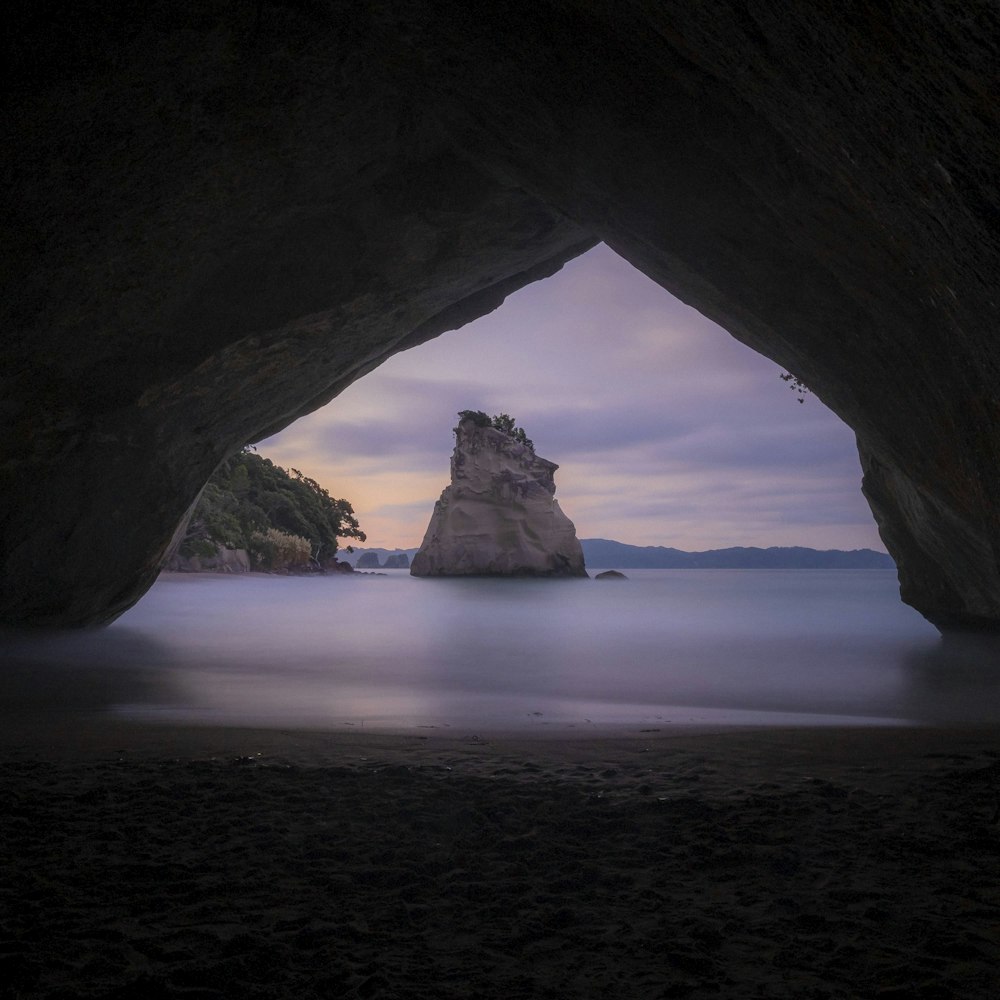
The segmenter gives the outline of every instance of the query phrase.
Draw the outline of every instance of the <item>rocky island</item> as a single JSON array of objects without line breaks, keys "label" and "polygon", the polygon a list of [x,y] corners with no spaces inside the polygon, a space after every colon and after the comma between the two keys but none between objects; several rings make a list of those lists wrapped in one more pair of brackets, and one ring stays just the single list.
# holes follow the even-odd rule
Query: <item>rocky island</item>
[{"label": "rocky island", "polygon": [[555,498],[554,472],[559,466],[536,455],[532,443],[505,413],[492,419],[480,411],[461,411],[451,463],[451,482],[437,501],[420,549],[410,563],[412,576],[497,576],[586,577],[584,556],[572,521],[562,512]]}]

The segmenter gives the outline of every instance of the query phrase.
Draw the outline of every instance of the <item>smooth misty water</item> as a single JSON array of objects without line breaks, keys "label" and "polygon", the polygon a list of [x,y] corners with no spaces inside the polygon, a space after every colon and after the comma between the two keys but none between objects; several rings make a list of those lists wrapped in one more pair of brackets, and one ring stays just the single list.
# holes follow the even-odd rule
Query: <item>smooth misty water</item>
[{"label": "smooth misty water", "polygon": [[692,723],[841,723],[989,721],[1000,720],[1000,671],[991,646],[945,643],[919,615],[900,603],[893,571],[629,571],[629,581],[418,580],[404,572],[316,578],[240,577],[165,577],[118,623],[101,632],[4,641],[7,702],[97,708],[129,717],[280,726],[461,727],[464,732],[519,728],[552,729]]}]

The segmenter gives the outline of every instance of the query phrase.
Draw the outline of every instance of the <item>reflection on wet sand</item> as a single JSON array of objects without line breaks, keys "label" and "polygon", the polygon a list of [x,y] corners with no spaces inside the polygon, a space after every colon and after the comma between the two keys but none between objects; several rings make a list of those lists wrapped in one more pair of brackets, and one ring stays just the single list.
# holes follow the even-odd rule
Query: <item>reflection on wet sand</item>
[{"label": "reflection on wet sand", "polygon": [[120,703],[158,703],[177,700],[178,694],[173,683],[171,649],[163,639],[139,630],[115,628],[89,632],[54,632],[0,635],[0,711],[21,716],[34,713],[108,711]]},{"label": "reflection on wet sand", "polygon": [[909,653],[905,662],[908,684],[908,710],[914,717],[926,722],[938,724],[986,724],[1000,722],[1000,637],[953,634],[942,637],[934,643]]}]

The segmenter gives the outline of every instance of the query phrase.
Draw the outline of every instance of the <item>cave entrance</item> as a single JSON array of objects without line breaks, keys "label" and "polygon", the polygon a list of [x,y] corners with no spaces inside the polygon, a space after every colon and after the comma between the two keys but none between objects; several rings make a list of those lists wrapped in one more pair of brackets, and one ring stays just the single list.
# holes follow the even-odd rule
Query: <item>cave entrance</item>
[{"label": "cave entrance", "polygon": [[[921,694],[905,681],[915,643],[927,642],[931,628],[900,604],[887,573],[670,571],[629,569],[627,585],[575,580],[413,579],[404,572],[293,580],[261,576],[199,587],[200,582],[170,580],[122,620],[155,636],[170,622],[170,653],[185,669],[187,714],[211,709],[233,724],[446,730],[463,733],[596,731],[649,732],[674,724],[859,725],[907,720]],[[559,463],[556,494],[582,539],[598,537],[694,550],[744,545],[856,548],[879,544],[858,486],[858,460],[852,432],[813,397],[800,404],[778,377],[778,368],[681,303],[602,245],[550,277],[519,290],[493,313],[387,361],[326,406],[258,445],[261,453],[284,467],[299,468],[354,504],[370,548],[415,549],[446,479],[458,410],[508,411],[527,429],[541,455]]]},{"label": "cave entrance", "polygon": [[260,452],[282,466],[299,468],[353,504],[371,547],[414,549],[420,544],[433,504],[447,480],[456,412],[467,408],[513,413],[533,438],[540,455],[558,463],[557,496],[583,538],[610,538],[632,544],[669,546],[692,551],[733,546],[806,546],[821,549],[882,548],[875,523],[859,489],[861,475],[853,432],[811,394],[800,403],[779,378],[780,369],[666,291],[602,244],[551,276],[517,291],[498,309],[457,331],[395,356],[349,388],[333,402],[259,444]]}]

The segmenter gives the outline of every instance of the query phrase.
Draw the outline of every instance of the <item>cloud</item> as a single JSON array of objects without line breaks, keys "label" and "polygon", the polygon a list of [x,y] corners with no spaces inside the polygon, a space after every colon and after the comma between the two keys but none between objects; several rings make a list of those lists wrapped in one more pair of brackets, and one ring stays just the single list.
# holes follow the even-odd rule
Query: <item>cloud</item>
[{"label": "cloud", "polygon": [[435,500],[447,482],[456,412],[467,407],[514,414],[543,456],[560,464],[557,495],[583,536],[601,535],[635,543],[700,548],[737,544],[799,544],[849,548],[880,545],[874,523],[859,491],[860,473],[853,434],[813,396],[800,406],[779,377],[778,366],[742,345],[602,246],[570,263],[551,278],[521,290],[490,315],[388,361],[328,405],[258,447],[281,465],[294,465],[351,500],[372,545],[418,545]]},{"label": "cloud", "polygon": [[424,497],[410,502],[385,504],[372,509],[372,513],[379,516],[395,516],[414,517],[428,521],[434,504],[438,497]]}]

